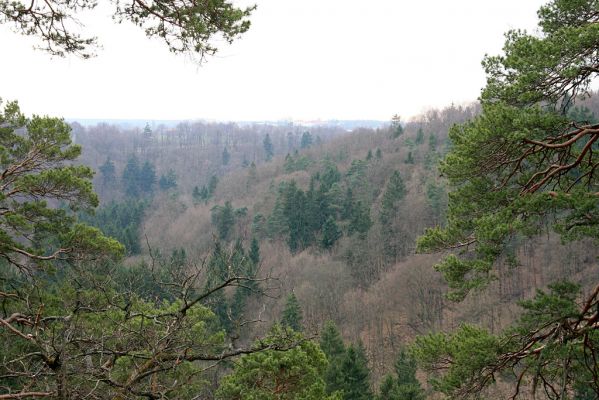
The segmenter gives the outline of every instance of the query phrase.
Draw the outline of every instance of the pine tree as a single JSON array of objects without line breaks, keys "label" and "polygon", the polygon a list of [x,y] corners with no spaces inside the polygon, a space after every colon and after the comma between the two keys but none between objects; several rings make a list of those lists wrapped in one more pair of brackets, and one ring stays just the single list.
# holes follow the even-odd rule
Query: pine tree
[{"label": "pine tree", "polygon": [[156,175],[154,166],[148,161],[145,161],[141,169],[140,174],[140,188],[142,192],[146,194],[150,194],[153,192],[156,181]]},{"label": "pine tree", "polygon": [[224,166],[228,165],[231,156],[226,146],[225,146],[222,153],[222,163]]},{"label": "pine tree", "polygon": [[345,354],[345,347],[341,336],[335,324],[331,321],[327,321],[320,336],[320,347],[325,354],[329,363],[326,371],[324,377],[326,384],[327,393],[331,393],[342,390],[343,385],[343,376],[341,372],[341,367]]},{"label": "pine tree", "polygon": [[352,213],[350,217],[350,222],[348,227],[348,231],[350,235],[354,233],[359,233],[360,238],[365,238],[367,233],[372,225],[372,221],[370,217],[370,209],[360,201],[357,201],[352,209]]},{"label": "pine tree", "polygon": [[98,168],[102,175],[102,181],[104,186],[110,185],[114,183],[116,179],[115,166],[113,162],[109,156],[103,165]]},{"label": "pine tree", "polygon": [[395,397],[396,385],[396,381],[391,374],[387,374],[383,379],[380,385],[380,393],[377,400],[404,400],[399,398]]},{"label": "pine tree", "polygon": [[266,135],[263,141],[263,145],[265,154],[265,161],[271,161],[274,155],[274,148],[269,134],[266,134]]},{"label": "pine tree", "polygon": [[211,220],[213,225],[217,228],[218,234],[219,239],[224,241],[228,240],[231,232],[235,224],[235,212],[232,206],[230,201],[227,201],[224,206],[214,206],[211,210]]},{"label": "pine tree", "polygon": [[369,161],[373,158],[372,150],[370,149],[369,148],[366,158],[366,160]]},{"label": "pine tree", "polygon": [[[229,277],[229,261],[226,253],[222,248],[221,243],[217,241],[207,267],[207,276],[205,290],[209,290],[219,285]],[[218,290],[210,295],[206,300],[205,304],[210,307],[218,319],[221,328],[230,333],[232,329],[232,322],[229,313],[229,306],[226,298],[222,290]]]},{"label": "pine tree", "polygon": [[174,170],[170,169],[169,169],[166,175],[162,174],[159,180],[159,185],[160,189],[164,191],[178,187],[177,186],[177,176]]},{"label": "pine tree", "polygon": [[381,158],[382,160],[382,152],[380,148],[377,148],[376,150],[375,157],[380,160]]},{"label": "pine tree", "polygon": [[414,160],[412,152],[410,151],[408,154],[408,156],[406,160],[405,161],[406,164],[414,164]]},{"label": "pine tree", "polygon": [[416,377],[416,369],[417,371],[416,363],[412,356],[404,349],[401,349],[394,367],[397,377],[396,387],[394,390],[395,398],[409,400],[425,400],[425,395],[420,383]]},{"label": "pine tree", "polygon": [[208,193],[208,197],[206,198],[209,198],[213,196],[218,184],[218,177],[214,175],[212,175],[209,181],[208,188],[207,186]]},{"label": "pine tree", "polygon": [[343,377],[342,391],[344,400],[371,400],[373,396],[369,383],[370,375],[363,345],[359,342],[357,346],[350,345],[347,350],[341,365],[341,373]]},{"label": "pine tree", "polygon": [[252,263],[253,263],[257,266],[259,264],[260,260],[260,251],[258,239],[255,237],[253,237],[251,242],[249,254],[248,256]]},{"label": "pine tree", "polygon": [[325,222],[323,226],[322,231],[321,246],[325,249],[331,249],[337,241],[342,235],[341,231],[338,226],[335,220],[332,216],[329,216]]},{"label": "pine tree", "polygon": [[138,158],[134,155],[131,155],[129,158],[122,175],[122,180],[125,192],[127,196],[135,198],[139,195],[140,187],[140,170]]},{"label": "pine tree", "polygon": [[438,142],[437,136],[434,133],[430,133],[428,142],[429,150],[433,152],[437,150],[437,146]]},{"label": "pine tree", "polygon": [[397,114],[392,117],[391,124],[392,138],[397,138],[403,134],[403,127],[401,121],[401,117]]},{"label": "pine tree", "polygon": [[388,222],[396,210],[397,202],[405,197],[406,191],[405,185],[399,171],[394,171],[389,180],[382,200],[381,220],[382,224]]},{"label": "pine tree", "polygon": [[307,148],[311,146],[313,142],[312,136],[311,136],[310,132],[307,131],[303,133],[301,140],[301,148],[303,149]]},{"label": "pine tree", "polygon": [[297,298],[293,292],[288,297],[286,302],[285,307],[282,313],[281,324],[282,326],[287,327],[297,332],[302,332],[302,312],[300,304]]}]

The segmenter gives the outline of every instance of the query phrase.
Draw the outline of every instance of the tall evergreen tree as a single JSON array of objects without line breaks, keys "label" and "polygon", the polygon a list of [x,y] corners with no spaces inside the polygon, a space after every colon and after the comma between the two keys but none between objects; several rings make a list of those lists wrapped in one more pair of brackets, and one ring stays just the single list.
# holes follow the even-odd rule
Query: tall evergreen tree
[{"label": "tall evergreen tree", "polygon": [[177,187],[177,176],[174,170],[170,169],[169,169],[166,174],[161,175],[160,179],[159,180],[159,186],[161,190],[165,191],[171,189],[173,189]]},{"label": "tall evergreen tree", "polygon": [[404,349],[402,348],[399,353],[394,367],[397,377],[396,386],[392,392],[395,394],[394,398],[405,400],[425,400],[425,395],[424,391],[416,377],[416,362],[412,356]]},{"label": "tall evergreen tree", "polygon": [[370,372],[367,365],[367,360],[364,348],[362,344],[358,342],[358,346],[350,345],[347,350],[341,365],[341,373],[343,377],[342,391],[344,400],[370,400],[374,397],[370,387]]},{"label": "tall evergreen tree", "polygon": [[345,347],[341,336],[335,324],[331,321],[327,321],[320,336],[320,347],[325,354],[329,363],[326,371],[324,377],[326,385],[327,393],[331,393],[342,390],[343,386],[343,376],[341,372],[341,367],[345,354]]},{"label": "tall evergreen tree", "polygon": [[142,192],[146,194],[150,194],[154,191],[154,187],[156,183],[156,175],[154,166],[148,161],[145,161],[141,169],[140,174],[140,188]]},{"label": "tall evergreen tree", "polygon": [[218,234],[219,239],[224,241],[228,240],[232,230],[235,224],[235,211],[232,206],[230,201],[226,201],[224,206],[214,206],[211,210],[211,218],[213,225],[217,228]]},{"label": "tall evergreen tree", "polygon": [[227,165],[229,164],[230,158],[231,157],[229,152],[226,146],[225,146],[222,153],[222,164],[226,166]]},{"label": "tall evergreen tree", "polygon": [[382,209],[381,213],[385,213],[384,218],[388,220],[389,215],[395,212],[398,200],[402,200],[406,193],[405,185],[399,171],[394,171],[390,178],[385,190],[382,201]]},{"label": "tall evergreen tree", "polygon": [[392,136],[393,138],[397,138],[401,136],[403,134],[404,130],[401,121],[401,117],[397,114],[392,117],[391,124],[391,128]]},{"label": "tall evergreen tree", "polygon": [[342,233],[335,220],[332,216],[329,216],[325,222],[322,228],[322,232],[321,245],[324,249],[330,249],[334,246],[338,239],[341,239]]},{"label": "tall evergreen tree", "polygon": [[307,131],[303,133],[301,140],[301,148],[303,149],[307,148],[311,146],[313,142],[312,135],[310,134],[311,133]]},{"label": "tall evergreen tree", "polygon": [[265,154],[265,161],[269,161],[273,159],[274,153],[274,147],[271,139],[269,134],[266,134],[263,141],[263,145]]},{"label": "tall evergreen tree", "polygon": [[249,253],[249,258],[253,264],[254,263],[257,267],[260,261],[260,249],[258,239],[254,236],[251,241]]},{"label": "tall evergreen tree", "polygon": [[99,170],[102,175],[102,182],[104,186],[108,186],[113,184],[116,180],[116,172],[114,163],[109,156],[106,160],[99,168]]},{"label": "tall evergreen tree", "polygon": [[130,156],[123,172],[122,179],[124,190],[126,195],[130,197],[138,197],[140,190],[140,170],[139,161],[135,154]]},{"label": "tall evergreen tree", "polygon": [[213,196],[216,189],[219,181],[217,176],[216,175],[212,175],[209,181],[208,188],[207,186],[208,195],[207,199],[208,198]]},{"label": "tall evergreen tree", "polygon": [[281,324],[282,326],[287,327],[297,332],[302,332],[302,312],[300,304],[297,298],[293,292],[288,297],[286,302],[285,307],[282,313]]}]

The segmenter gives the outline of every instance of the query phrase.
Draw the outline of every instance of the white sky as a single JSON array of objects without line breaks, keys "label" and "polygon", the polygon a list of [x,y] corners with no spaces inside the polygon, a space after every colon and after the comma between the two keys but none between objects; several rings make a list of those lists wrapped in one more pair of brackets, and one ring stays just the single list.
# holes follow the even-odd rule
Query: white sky
[{"label": "white sky", "polygon": [[480,63],[485,53],[494,54],[501,50],[504,32],[513,28],[535,29],[536,11],[544,1],[532,0],[256,0],[258,8],[251,17],[252,28],[232,46],[223,44],[219,53],[200,67],[186,57],[171,54],[159,39],[148,40],[142,31],[129,24],[115,25],[104,11],[96,12],[91,20],[86,18],[87,31],[98,36],[103,47],[96,58],[89,60],[52,58],[46,53],[32,49],[34,40],[12,33],[7,26],[0,26],[0,98],[18,99],[24,112],[72,118],[165,119],[270,120],[288,118],[308,120],[317,119],[371,119],[388,120],[395,112],[407,119],[430,108],[476,100],[485,78]]}]

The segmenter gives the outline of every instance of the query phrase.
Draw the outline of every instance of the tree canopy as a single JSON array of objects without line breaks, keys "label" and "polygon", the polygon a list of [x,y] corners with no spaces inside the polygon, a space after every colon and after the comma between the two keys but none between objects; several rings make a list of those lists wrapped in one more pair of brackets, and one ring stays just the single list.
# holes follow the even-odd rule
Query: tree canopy
[{"label": "tree canopy", "polygon": [[[175,1],[161,0],[156,1],[136,0],[126,3],[113,0],[113,19],[117,22],[129,21],[142,29],[149,38],[157,37],[163,40],[170,51],[175,53],[188,52],[198,54],[202,59],[217,52],[215,40],[223,40],[230,43],[250,28],[249,16],[256,6],[240,8],[234,6],[230,0],[179,0]],[[55,56],[64,56],[71,53],[86,58],[93,56],[99,42],[95,36],[81,33],[75,28],[82,25],[76,16],[83,11],[96,9],[98,2],[93,0],[63,1],[56,0],[46,1],[34,0],[25,2],[18,0],[0,0],[0,23],[11,24],[17,32],[38,37],[42,43],[40,48]]]},{"label": "tree canopy", "polygon": [[[599,5],[592,0],[554,0],[539,9],[539,35],[534,35],[518,30],[507,32],[503,55],[486,57],[483,63],[487,74],[487,84],[481,95],[482,113],[470,122],[456,126],[450,132],[451,150],[441,163],[440,170],[450,183],[450,192],[446,226],[428,230],[418,243],[419,251],[459,250],[459,254],[451,254],[435,267],[444,274],[451,290],[450,298],[462,300],[471,290],[482,287],[494,279],[494,268],[500,258],[516,266],[517,260],[512,245],[521,239],[539,234],[550,227],[565,241],[584,238],[599,239],[599,204],[596,155],[599,126],[568,112],[587,92],[599,69],[597,54]],[[598,369],[596,361],[589,364],[587,357],[596,357],[597,333],[599,326],[599,286],[591,287],[586,298],[577,300],[578,288],[560,286],[537,302],[536,308],[547,310],[546,318],[529,319],[513,336],[496,338],[477,328],[463,327],[453,339],[439,337],[430,344],[420,343],[432,352],[422,352],[420,359],[432,366],[430,355],[447,345],[451,351],[439,356],[446,361],[447,373],[438,383],[445,392],[458,397],[474,396],[492,382],[500,371],[511,370],[516,376],[516,395],[528,376],[532,376],[532,390],[542,386],[550,398],[557,398],[582,382],[599,393]],[[452,348],[455,339],[479,345],[480,351],[461,360],[458,348]],[[457,366],[469,369],[473,374],[456,380]],[[553,368],[556,350],[561,356],[560,372]]]},{"label": "tree canopy", "polygon": [[[81,261],[86,259],[117,258],[123,253],[123,248],[117,241],[104,237],[99,230],[77,222],[75,212],[93,210],[98,204],[98,199],[92,188],[90,180],[94,173],[89,167],[69,164],[81,154],[81,147],[71,143],[70,128],[62,119],[35,116],[29,119],[22,114],[16,101],[6,104],[0,112],[0,167],[2,171],[0,177],[0,257],[10,264],[30,271],[37,266],[54,261]],[[64,207],[56,207],[61,202]]]}]

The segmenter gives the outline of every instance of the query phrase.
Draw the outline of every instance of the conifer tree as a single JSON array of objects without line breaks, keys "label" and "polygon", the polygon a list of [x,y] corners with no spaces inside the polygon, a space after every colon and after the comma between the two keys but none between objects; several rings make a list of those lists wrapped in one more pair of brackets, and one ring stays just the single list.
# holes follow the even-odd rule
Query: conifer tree
[{"label": "conifer tree", "polygon": [[323,226],[322,231],[321,246],[325,249],[331,249],[342,235],[342,233],[335,220],[332,216],[329,216],[325,222]]},{"label": "conifer tree", "polygon": [[207,189],[208,194],[207,198],[209,198],[213,196],[216,189],[219,181],[217,176],[216,175],[212,175],[209,181],[209,183]]},{"label": "conifer tree", "polygon": [[253,264],[258,265],[260,261],[260,251],[258,239],[255,237],[253,237],[251,243],[249,253],[249,258]]},{"label": "conifer tree", "polygon": [[99,167],[99,171],[101,172],[102,176],[102,182],[105,187],[114,183],[116,179],[116,175],[114,162],[112,161],[110,157],[107,157],[105,163]]},{"label": "conifer tree", "polygon": [[300,304],[297,298],[293,292],[288,297],[286,302],[285,307],[282,313],[281,324],[282,326],[287,327],[297,332],[302,332],[302,312]]},{"label": "conifer tree", "polygon": [[399,171],[394,171],[390,178],[385,190],[382,201],[381,208],[381,223],[386,224],[396,211],[397,203],[405,196],[406,192],[405,185]]},{"label": "conifer tree", "polygon": [[392,137],[396,138],[400,137],[403,133],[403,127],[401,121],[401,117],[397,114],[392,117],[391,123],[391,127]]},{"label": "conifer tree", "polygon": [[161,175],[159,182],[160,189],[164,191],[178,187],[177,186],[177,176],[174,170],[170,169],[169,169],[166,175]]},{"label": "conifer tree", "polygon": [[129,158],[122,175],[122,181],[125,193],[127,196],[135,198],[139,195],[140,187],[140,172],[139,161],[137,157],[133,154]]},{"label": "conifer tree", "polygon": [[373,396],[370,386],[370,373],[367,365],[367,361],[364,348],[362,344],[358,342],[358,345],[350,345],[347,350],[341,365],[341,373],[343,377],[342,391],[344,400],[371,400]]},{"label": "conifer tree", "polygon": [[380,393],[377,400],[402,400],[404,399],[399,399],[395,397],[394,391],[396,390],[396,381],[391,374],[386,374],[382,381],[380,385]]},{"label": "conifer tree", "polygon": [[329,363],[326,371],[324,377],[326,385],[327,393],[331,393],[339,391],[343,388],[343,376],[341,372],[341,367],[345,354],[345,347],[341,336],[335,324],[331,321],[327,321],[324,326],[323,330],[320,337],[320,347],[325,354]]},{"label": "conifer tree", "polygon": [[140,171],[140,187],[141,191],[145,194],[150,194],[153,192],[156,181],[156,175],[154,166],[148,161],[145,161]]},{"label": "conifer tree", "polygon": [[424,400],[425,396],[424,391],[416,377],[416,362],[412,356],[403,348],[399,352],[397,360],[394,366],[397,377],[396,386],[394,390],[395,398],[409,400]]},{"label": "conifer tree", "polygon": [[225,146],[222,153],[222,163],[224,166],[228,165],[231,156],[226,146]]},{"label": "conifer tree", "polygon": [[301,148],[303,149],[307,148],[311,146],[313,142],[312,135],[310,134],[311,133],[307,131],[303,133],[301,140]]},{"label": "conifer tree", "polygon": [[266,134],[263,141],[263,145],[265,154],[265,161],[271,161],[274,155],[274,147],[272,143],[272,141],[269,134]]}]

